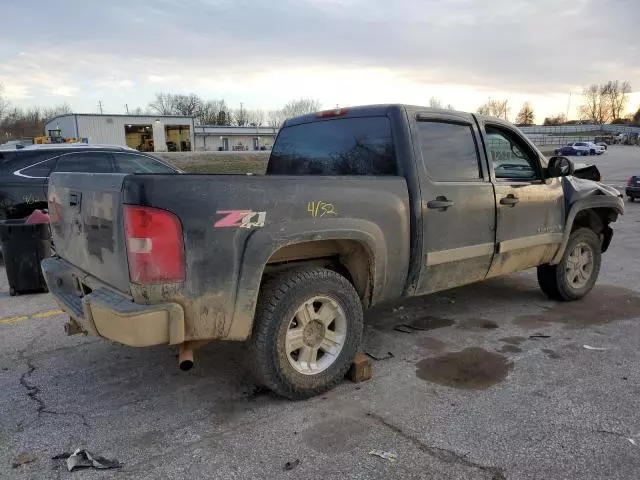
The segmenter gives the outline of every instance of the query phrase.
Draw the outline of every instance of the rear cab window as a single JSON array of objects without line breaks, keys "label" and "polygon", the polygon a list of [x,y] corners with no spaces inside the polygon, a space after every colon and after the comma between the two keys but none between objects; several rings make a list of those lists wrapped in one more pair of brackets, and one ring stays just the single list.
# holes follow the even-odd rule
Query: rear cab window
[{"label": "rear cab window", "polygon": [[285,127],[280,131],[271,153],[266,174],[271,175],[344,175],[394,176],[398,174],[398,170],[390,120],[384,116],[350,117],[324,120]]}]

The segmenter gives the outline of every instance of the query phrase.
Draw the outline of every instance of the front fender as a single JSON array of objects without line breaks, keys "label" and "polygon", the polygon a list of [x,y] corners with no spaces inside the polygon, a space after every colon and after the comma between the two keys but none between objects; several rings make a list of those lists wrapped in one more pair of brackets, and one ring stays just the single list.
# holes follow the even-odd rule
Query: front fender
[{"label": "front fender", "polygon": [[585,210],[599,208],[605,208],[610,209],[620,215],[624,213],[624,203],[622,198],[609,195],[595,195],[576,200],[571,206],[565,222],[565,228],[563,234],[563,239],[558,250],[549,264],[556,265],[561,261],[567,246],[571,234],[574,221],[578,213]]},{"label": "front fender", "polygon": [[269,258],[282,247],[311,241],[332,240],[353,240],[362,244],[367,250],[371,259],[372,291],[373,302],[380,298],[387,283],[388,259],[387,242],[383,233],[377,225],[367,220],[348,218],[337,218],[319,222],[315,220],[303,220],[288,224],[277,224],[254,231],[247,240],[243,254],[236,294],[236,298],[230,330],[225,337],[229,339],[246,339],[251,331],[260,287],[264,270]]}]

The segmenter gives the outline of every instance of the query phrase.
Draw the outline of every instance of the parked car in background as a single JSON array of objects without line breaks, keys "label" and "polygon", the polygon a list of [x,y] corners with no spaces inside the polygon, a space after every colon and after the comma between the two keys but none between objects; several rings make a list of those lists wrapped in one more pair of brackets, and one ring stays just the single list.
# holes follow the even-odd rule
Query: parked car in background
[{"label": "parked car in background", "polygon": [[627,180],[627,184],[625,189],[625,193],[629,200],[631,202],[635,201],[636,198],[640,198],[640,175],[634,175]]},{"label": "parked car in background", "polygon": [[608,146],[606,142],[598,142],[595,144],[599,146],[605,151],[608,149]]},{"label": "parked car in background", "polygon": [[592,155],[594,154],[601,155],[606,151],[606,147],[603,148],[603,147],[595,143],[591,142],[584,142],[589,146],[590,150],[590,154]]},{"label": "parked car in background", "polygon": [[585,155],[593,155],[596,153],[594,148],[591,147],[588,142],[573,142],[568,144],[568,146],[572,146],[576,151],[583,152],[580,154]]},{"label": "parked car in background", "polygon": [[143,154],[127,147],[78,144],[45,144],[47,145],[17,146],[0,151],[0,220],[25,218],[35,210],[47,208],[47,200],[48,178],[52,172],[123,173],[180,173],[177,169],[148,154]]},{"label": "parked car in background", "polygon": [[571,145],[560,147],[554,150],[555,155],[566,156],[584,156],[589,155],[588,149],[580,149],[575,147]]}]

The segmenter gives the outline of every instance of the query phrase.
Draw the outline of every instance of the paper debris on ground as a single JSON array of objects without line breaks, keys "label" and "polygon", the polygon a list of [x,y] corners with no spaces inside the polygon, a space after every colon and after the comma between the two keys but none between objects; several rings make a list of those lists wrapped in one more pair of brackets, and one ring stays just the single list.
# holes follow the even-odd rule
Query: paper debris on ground
[{"label": "paper debris on ground", "polygon": [[67,459],[67,467],[69,472],[79,469],[84,468],[109,469],[119,468],[122,466],[117,460],[110,460],[100,456],[97,456],[86,450],[82,449],[76,449]]},{"label": "paper debris on ground", "polygon": [[383,451],[379,450],[373,450],[369,452],[369,455],[372,455],[377,456],[386,460],[392,463],[396,462],[397,460],[397,454],[390,452]]},{"label": "paper debris on ground", "polygon": [[605,351],[608,349],[600,347],[594,347],[586,344],[582,347],[588,350],[599,351]]}]

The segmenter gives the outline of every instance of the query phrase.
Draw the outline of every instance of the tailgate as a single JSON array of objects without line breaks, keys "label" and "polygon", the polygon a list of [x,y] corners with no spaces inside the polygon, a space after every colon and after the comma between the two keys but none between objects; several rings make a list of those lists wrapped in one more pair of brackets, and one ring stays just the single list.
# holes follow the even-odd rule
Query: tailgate
[{"label": "tailgate", "polygon": [[123,292],[129,292],[129,275],[122,220],[122,187],[126,174],[55,173],[50,177],[48,197],[54,248],[58,255],[79,269],[93,276],[112,287]]}]

